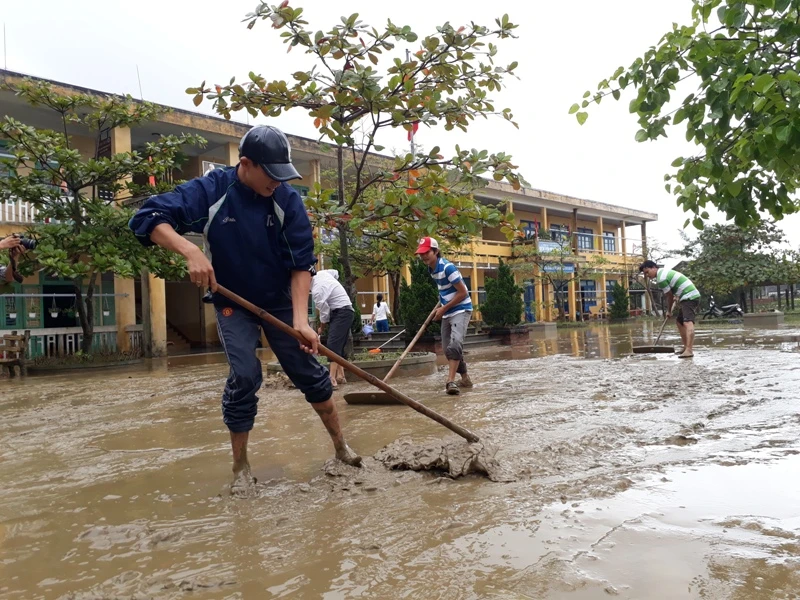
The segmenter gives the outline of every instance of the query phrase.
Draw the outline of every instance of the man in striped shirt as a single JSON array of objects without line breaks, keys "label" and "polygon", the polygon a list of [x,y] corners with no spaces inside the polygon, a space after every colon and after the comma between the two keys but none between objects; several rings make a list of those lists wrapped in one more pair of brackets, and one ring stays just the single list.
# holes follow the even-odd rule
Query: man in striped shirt
[{"label": "man in striped shirt", "polygon": [[[468,291],[458,270],[451,262],[441,257],[437,239],[426,237],[421,239],[416,252],[426,265],[438,288],[441,306],[437,310],[434,319],[442,321],[441,330],[442,344],[449,366],[448,378],[445,389],[447,394],[457,396],[460,392],[459,387],[473,387],[467,371],[467,366],[463,359],[463,342],[472,313],[473,308]],[[459,385],[454,382],[457,372],[461,377]]]},{"label": "man in striped shirt", "polygon": [[639,271],[649,278],[656,280],[657,285],[666,296],[668,306],[672,308],[675,298],[680,302],[680,310],[676,320],[684,347],[683,351],[679,354],[679,358],[689,358],[693,357],[694,325],[695,317],[699,307],[700,293],[690,279],[678,271],[661,268],[653,261],[648,260],[640,265]]}]

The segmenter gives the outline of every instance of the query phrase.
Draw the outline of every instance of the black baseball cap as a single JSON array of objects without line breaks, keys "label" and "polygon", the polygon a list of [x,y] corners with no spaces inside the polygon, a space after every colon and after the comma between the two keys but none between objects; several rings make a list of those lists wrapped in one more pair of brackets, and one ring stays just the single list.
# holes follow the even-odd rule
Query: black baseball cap
[{"label": "black baseball cap", "polygon": [[239,145],[239,157],[246,157],[260,165],[269,176],[276,181],[283,182],[295,179],[303,179],[291,162],[291,149],[287,136],[280,130],[275,127],[266,125],[252,127],[242,138]]},{"label": "black baseball cap", "polygon": [[645,260],[639,267],[639,272],[641,273],[644,269],[649,268],[658,268],[658,264],[651,260]]}]

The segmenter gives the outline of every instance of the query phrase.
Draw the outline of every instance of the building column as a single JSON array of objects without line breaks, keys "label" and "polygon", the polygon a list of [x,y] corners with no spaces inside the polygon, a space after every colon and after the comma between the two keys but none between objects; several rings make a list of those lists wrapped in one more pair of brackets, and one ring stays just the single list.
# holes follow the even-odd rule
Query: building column
[{"label": "building column", "polygon": [[578,252],[578,239],[577,235],[578,225],[578,209],[574,208],[572,212],[571,231],[571,246],[574,254],[577,256]]},{"label": "building column", "polygon": [[[133,279],[114,276],[115,309],[115,313],[117,332],[117,347],[118,351],[125,352],[131,351],[130,337],[126,327],[136,325],[135,304],[135,288]],[[127,296],[121,296],[118,294],[127,294]]]},{"label": "building column", "polygon": [[474,311],[478,305],[478,290],[477,292],[478,284],[478,275],[477,262],[473,254],[471,272],[471,283],[470,287],[472,288],[470,296],[472,301]]},{"label": "building column", "polygon": [[600,292],[602,301],[600,306],[601,306],[603,311],[607,313],[608,311],[607,298],[607,294],[606,290],[607,284],[606,272],[602,270],[600,285],[601,283],[601,288]]},{"label": "building column", "polygon": [[234,166],[238,164],[239,158],[238,143],[228,142],[224,149],[224,160],[226,164],[230,166]]},{"label": "building column", "polygon": [[541,308],[541,312],[540,316],[538,320],[543,321],[550,321],[550,315],[548,292],[549,291],[546,284],[544,280],[540,280],[539,285],[539,296]]},{"label": "building column", "polygon": [[[114,294],[126,294],[126,296],[115,296],[115,309],[117,333],[117,347],[119,351],[128,352],[132,349],[129,333],[127,328],[136,324],[135,303],[135,287],[133,279],[123,278],[114,276]],[[112,155],[131,151],[131,133],[129,128],[123,127],[118,127],[111,130],[110,134],[111,148]],[[118,195],[124,195],[126,191],[121,191]],[[121,183],[125,183],[124,179]]]},{"label": "building column", "polygon": [[602,217],[598,217],[599,235],[599,251],[601,256],[605,254],[604,243],[604,223]]},{"label": "building column", "polygon": [[548,212],[546,207],[542,207],[541,210],[541,218],[542,216],[541,228],[545,231],[549,231],[549,230]]},{"label": "building column", "polygon": [[403,279],[409,286],[411,283],[411,275],[410,268],[408,264],[404,264],[401,270],[401,274]]},{"label": "building column", "polygon": [[[650,281],[647,277],[643,277],[645,288],[644,300],[645,304],[645,311],[647,315],[653,314],[653,303],[649,285]],[[642,221],[641,226],[642,259],[649,259],[646,235],[646,223]]]},{"label": "building column", "polygon": [[167,333],[166,314],[165,281],[143,269],[141,273],[142,304],[143,320],[143,341],[145,357],[150,358],[167,356]]},{"label": "building column", "polygon": [[622,286],[627,290],[629,290],[628,274],[627,261],[627,251],[626,228],[626,224],[624,219],[621,224],[621,247],[623,262],[623,267],[624,275],[622,279]]},{"label": "building column", "polygon": [[576,281],[573,273],[568,284],[568,309],[569,311],[568,320],[577,320],[576,317],[577,308],[576,305]]},{"label": "building column", "polygon": [[647,240],[646,231],[646,223],[643,221],[641,224],[641,233],[642,251],[642,255],[644,259],[649,259],[648,252]]}]

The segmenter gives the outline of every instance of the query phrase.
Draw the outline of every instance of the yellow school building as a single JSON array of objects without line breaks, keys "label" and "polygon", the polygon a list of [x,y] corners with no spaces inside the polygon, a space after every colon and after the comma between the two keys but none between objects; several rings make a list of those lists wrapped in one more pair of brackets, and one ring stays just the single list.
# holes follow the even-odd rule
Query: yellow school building
[{"label": "yellow school building", "polygon": [[[617,282],[627,287],[634,266],[639,264],[646,241],[646,224],[657,220],[656,214],[531,188],[513,190],[510,185],[493,182],[476,194],[478,199],[513,212],[527,239],[511,244],[499,230],[485,228],[481,237],[448,257],[458,266],[479,311],[486,279],[495,276],[499,260],[513,261],[525,243],[536,243],[540,232],[549,232],[551,238],[567,239],[573,251],[570,260],[576,271],[594,254],[606,258],[600,272],[559,282],[560,293],[539,281],[518,281],[525,291],[525,320],[552,321],[559,315],[554,300],[558,295],[568,319],[593,318],[606,312],[610,288]],[[213,307],[201,302],[201,292],[188,281],[165,281],[149,275],[128,280],[105,273],[96,289],[95,348],[144,350],[147,355],[158,356],[220,346]],[[81,332],[72,301],[72,282],[55,279],[43,271],[17,284],[0,301],[0,334],[15,330],[31,330],[32,356],[72,353],[80,346]],[[176,176],[184,180],[204,175],[209,169],[238,164],[238,141],[251,126],[174,107],[156,121],[132,129],[117,128],[106,131],[111,153],[141,149],[157,135],[194,133],[208,140],[204,148],[185,148],[186,162]],[[303,196],[321,177],[321,173],[334,167],[334,157],[316,141],[288,134],[291,143],[293,162],[304,179],[292,183]],[[30,106],[8,90],[0,89],[1,113],[38,128],[56,128],[49,110]],[[36,208],[13,198],[0,202],[0,236],[22,232],[37,220]],[[357,282],[358,302],[362,313],[369,314],[378,292],[391,301],[388,277],[364,277]],[[88,157],[95,154],[96,139],[73,135],[72,144]],[[51,80],[57,90],[99,94],[105,93]],[[21,83],[23,74],[0,70],[0,83]],[[643,294],[631,290],[632,308],[644,308]],[[0,138],[0,158],[9,156]],[[200,245],[200,236],[187,236]]]}]

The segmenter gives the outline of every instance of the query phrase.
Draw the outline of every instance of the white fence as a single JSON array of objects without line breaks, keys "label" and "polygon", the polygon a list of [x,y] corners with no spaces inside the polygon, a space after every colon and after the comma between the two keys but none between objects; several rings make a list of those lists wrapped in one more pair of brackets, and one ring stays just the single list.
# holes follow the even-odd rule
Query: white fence
[{"label": "white fence", "polygon": [[15,223],[23,223],[27,224],[36,222],[36,216],[38,211],[30,202],[17,201],[10,199],[0,204],[0,222]]}]

